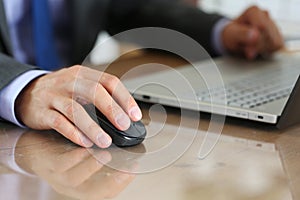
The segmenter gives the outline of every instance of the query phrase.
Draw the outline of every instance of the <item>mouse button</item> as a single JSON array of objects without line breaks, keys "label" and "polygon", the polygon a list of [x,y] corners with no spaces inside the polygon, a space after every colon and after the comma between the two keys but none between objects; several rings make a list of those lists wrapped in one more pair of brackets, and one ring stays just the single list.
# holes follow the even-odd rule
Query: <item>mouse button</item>
[{"label": "mouse button", "polygon": [[140,121],[136,122],[134,122],[133,125],[138,131],[139,132],[142,134],[144,134],[146,131],[144,124]]},{"label": "mouse button", "polygon": [[115,131],[117,131],[117,127],[116,129],[115,126],[109,121],[107,117],[98,110],[96,112],[97,116],[97,120],[101,127],[101,125],[104,125]]},{"label": "mouse button", "polygon": [[87,105],[83,105],[83,107],[89,116],[96,122],[98,121],[98,117],[96,113],[95,107],[91,104],[85,104]]},{"label": "mouse button", "polygon": [[134,137],[138,138],[140,137],[144,137],[146,132],[145,129],[144,124],[143,126],[142,122],[138,121],[139,122],[132,122],[129,128],[125,131],[123,132],[126,133],[128,137]]}]

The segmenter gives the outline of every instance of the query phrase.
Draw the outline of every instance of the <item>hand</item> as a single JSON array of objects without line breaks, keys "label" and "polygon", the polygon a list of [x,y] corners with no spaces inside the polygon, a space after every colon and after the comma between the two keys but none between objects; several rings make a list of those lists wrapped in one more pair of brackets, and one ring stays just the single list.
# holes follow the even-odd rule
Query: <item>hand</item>
[{"label": "hand", "polygon": [[16,100],[15,109],[17,117],[28,127],[39,130],[54,129],[75,143],[85,147],[89,147],[95,144],[100,147],[105,148],[111,145],[111,137],[106,133],[91,119],[82,106],[82,104],[92,102],[119,130],[125,130],[129,128],[130,124],[130,120],[137,121],[142,118],[141,112],[135,101],[118,78],[109,74],[81,66],[74,66],[69,68],[63,69],[40,77],[31,82],[22,92]]},{"label": "hand", "polygon": [[198,0],[184,0],[182,1],[188,4],[193,6],[197,6],[198,2]]},{"label": "hand", "polygon": [[225,27],[222,35],[224,47],[230,52],[235,53],[240,53],[244,55],[247,59],[253,59],[257,57],[257,55],[269,55],[283,47],[283,39],[278,29],[275,24],[270,17],[267,11],[262,10],[255,6],[252,6],[245,11],[241,16],[234,20]]}]

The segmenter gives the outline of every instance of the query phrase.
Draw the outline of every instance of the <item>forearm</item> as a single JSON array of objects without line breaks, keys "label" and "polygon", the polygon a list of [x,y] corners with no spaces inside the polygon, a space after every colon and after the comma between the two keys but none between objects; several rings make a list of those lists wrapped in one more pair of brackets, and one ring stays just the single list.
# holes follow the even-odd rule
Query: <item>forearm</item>
[{"label": "forearm", "polygon": [[133,8],[126,13],[122,12],[118,12],[118,9],[111,9],[108,17],[109,21],[107,29],[111,34],[114,34],[133,28],[150,26],[167,28],[175,30],[185,34],[191,37],[201,44],[209,53],[215,55],[216,53],[212,45],[212,35],[213,28],[217,21],[221,19],[222,16],[213,14],[209,14],[205,13],[197,8],[190,6],[180,2],[168,1],[139,1],[138,5]]},{"label": "forearm", "polygon": [[22,126],[20,122],[17,119],[15,115],[15,101],[18,95],[29,82],[37,77],[47,73],[46,71],[36,70],[36,67],[20,63],[16,61],[12,58],[6,55],[0,53],[0,106],[1,104],[0,113],[0,118],[7,120],[20,126]]},{"label": "forearm", "polygon": [[30,70],[25,72],[17,77],[3,88],[0,91],[0,105],[2,106],[0,109],[0,118],[2,118],[15,124],[19,126],[23,126],[21,122],[17,119],[16,115],[15,110],[16,103],[15,103],[18,96],[21,92],[26,86],[28,84],[33,80],[38,77],[47,73],[49,73],[47,71],[39,70]]}]

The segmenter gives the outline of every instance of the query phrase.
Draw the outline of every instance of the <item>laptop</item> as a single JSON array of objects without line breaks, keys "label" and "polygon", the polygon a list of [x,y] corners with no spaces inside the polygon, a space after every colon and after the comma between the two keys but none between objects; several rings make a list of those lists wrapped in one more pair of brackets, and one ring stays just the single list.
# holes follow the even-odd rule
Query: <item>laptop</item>
[{"label": "laptop", "polygon": [[153,69],[153,72],[137,76],[139,77],[121,79],[136,100],[169,106],[227,116],[235,117],[267,123],[274,124],[279,128],[284,128],[294,124],[300,122],[300,116],[298,112],[300,108],[300,82],[299,78],[300,70],[300,58],[296,56],[284,55],[280,55],[268,60],[248,61],[241,59],[228,57],[218,58],[214,60],[205,60],[176,68],[171,68],[158,64],[148,64],[138,69],[141,73],[145,70]]}]

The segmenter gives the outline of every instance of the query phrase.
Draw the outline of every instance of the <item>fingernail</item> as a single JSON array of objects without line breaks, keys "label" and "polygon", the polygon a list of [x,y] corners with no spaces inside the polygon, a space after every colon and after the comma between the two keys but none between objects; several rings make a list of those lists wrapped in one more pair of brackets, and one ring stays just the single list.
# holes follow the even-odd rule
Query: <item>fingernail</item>
[{"label": "fingernail", "polygon": [[122,114],[117,115],[116,120],[117,123],[122,129],[127,130],[129,127],[131,122],[128,116],[127,115],[122,113]]},{"label": "fingernail", "polygon": [[129,113],[132,118],[134,118],[134,120],[141,120],[142,116],[141,109],[140,111],[139,107],[135,106],[134,107],[130,109]]},{"label": "fingernail", "polygon": [[85,146],[86,147],[91,147],[93,144],[93,142],[88,138],[84,135],[81,136],[81,141]]},{"label": "fingernail", "polygon": [[100,145],[100,147],[105,148],[109,147],[111,144],[111,139],[107,138],[104,134],[105,133],[99,133],[97,137],[97,140]]}]

